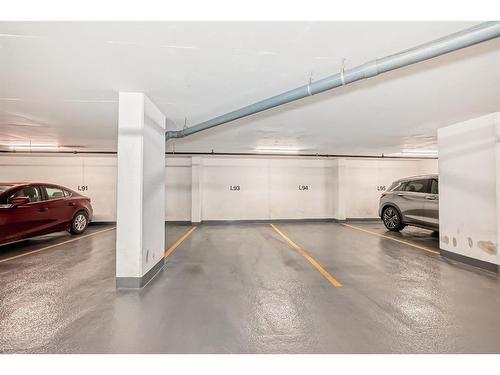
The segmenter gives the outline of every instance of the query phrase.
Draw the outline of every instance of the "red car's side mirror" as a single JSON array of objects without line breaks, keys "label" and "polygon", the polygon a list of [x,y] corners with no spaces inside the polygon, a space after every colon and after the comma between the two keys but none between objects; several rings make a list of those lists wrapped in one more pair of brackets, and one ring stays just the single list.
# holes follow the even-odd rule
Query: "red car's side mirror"
[{"label": "red car's side mirror", "polygon": [[24,205],[30,202],[30,198],[28,197],[15,197],[17,198],[13,198],[9,201],[13,208],[14,207]]}]

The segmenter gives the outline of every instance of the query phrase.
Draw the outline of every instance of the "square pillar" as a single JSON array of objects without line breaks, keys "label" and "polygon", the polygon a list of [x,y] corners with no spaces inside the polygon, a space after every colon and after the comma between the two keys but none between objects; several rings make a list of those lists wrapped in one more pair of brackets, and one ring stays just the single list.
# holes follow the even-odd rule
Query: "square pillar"
[{"label": "square pillar", "polygon": [[117,288],[141,288],[164,267],[165,238],[165,117],[157,107],[142,93],[119,92],[119,101],[117,191],[116,273]]},{"label": "square pillar", "polygon": [[442,255],[498,273],[500,261],[498,250],[498,244],[500,236],[500,113],[493,113],[488,115],[446,127],[438,130],[439,170],[439,200],[440,246]]},{"label": "square pillar", "polygon": [[191,210],[191,223],[200,223],[202,220],[202,182],[203,177],[202,162],[202,158],[198,157],[192,157],[192,180],[191,203],[192,201]]},{"label": "square pillar", "polygon": [[333,206],[334,211],[333,215],[335,220],[340,221],[345,221],[346,219],[345,191],[346,191],[346,159],[336,159],[333,169],[334,178],[333,187],[334,185],[333,194],[334,196],[333,200],[334,208]]}]

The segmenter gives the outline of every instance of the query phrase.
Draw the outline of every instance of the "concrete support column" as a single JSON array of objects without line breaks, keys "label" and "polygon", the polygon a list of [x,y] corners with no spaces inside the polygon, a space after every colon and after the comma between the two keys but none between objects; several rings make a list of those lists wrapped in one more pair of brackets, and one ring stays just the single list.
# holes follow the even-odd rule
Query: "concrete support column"
[{"label": "concrete support column", "polygon": [[500,235],[500,112],[485,116],[439,129],[438,134],[439,166],[439,199],[440,245],[442,255],[498,273],[500,261],[498,250]]},{"label": "concrete support column", "polygon": [[162,269],[164,264],[165,236],[165,117],[157,107],[142,93],[120,92],[119,97],[117,199],[116,266],[117,288],[141,288]]},{"label": "concrete support column", "polygon": [[334,196],[333,203],[334,201],[334,218],[337,220],[342,221],[346,220],[345,190],[346,182],[346,159],[337,159],[334,168],[335,184],[334,186],[336,187],[333,192]]},{"label": "concrete support column", "polygon": [[192,157],[192,182],[191,203],[192,201],[191,210],[191,223],[200,223],[202,220],[202,181],[203,177],[202,162],[202,158],[198,157]]}]

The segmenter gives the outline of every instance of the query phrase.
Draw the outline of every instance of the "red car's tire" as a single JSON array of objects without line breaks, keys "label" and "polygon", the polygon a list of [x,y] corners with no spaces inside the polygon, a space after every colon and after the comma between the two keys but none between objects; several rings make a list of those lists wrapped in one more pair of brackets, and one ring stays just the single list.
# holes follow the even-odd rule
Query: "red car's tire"
[{"label": "red car's tire", "polygon": [[83,233],[86,229],[88,225],[89,219],[88,221],[88,216],[85,211],[78,211],[74,216],[71,223],[70,230],[69,230],[71,234],[77,235]]}]

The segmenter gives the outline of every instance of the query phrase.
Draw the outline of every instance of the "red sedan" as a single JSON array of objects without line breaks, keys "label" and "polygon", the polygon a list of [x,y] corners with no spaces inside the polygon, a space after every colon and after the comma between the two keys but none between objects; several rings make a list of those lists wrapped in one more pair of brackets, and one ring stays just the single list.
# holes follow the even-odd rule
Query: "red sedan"
[{"label": "red sedan", "polygon": [[4,244],[54,232],[66,230],[73,234],[80,234],[84,232],[92,218],[93,211],[89,198],[67,188],[58,185],[42,183],[0,183],[0,244]]}]

